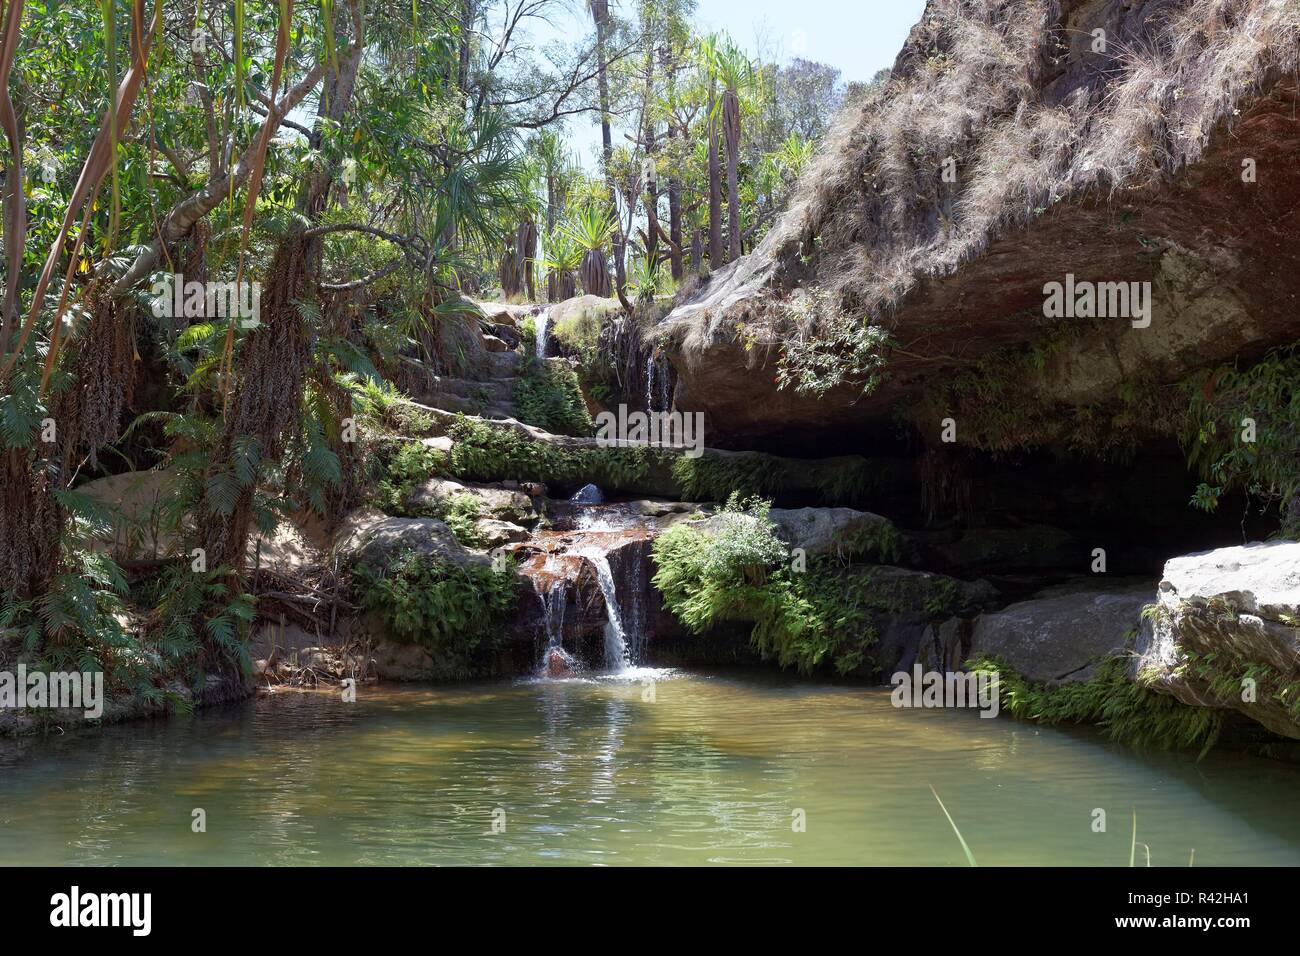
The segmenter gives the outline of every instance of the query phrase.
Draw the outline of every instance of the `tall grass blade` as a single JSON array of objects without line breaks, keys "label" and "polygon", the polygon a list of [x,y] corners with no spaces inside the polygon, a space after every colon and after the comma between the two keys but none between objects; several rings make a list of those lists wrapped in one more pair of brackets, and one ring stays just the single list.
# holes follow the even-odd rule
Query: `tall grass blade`
[{"label": "tall grass blade", "polygon": [[955,822],[947,810],[934,787],[929,785],[931,791],[948,821],[961,845],[970,866],[975,867],[978,865],[968,845],[959,830]]}]

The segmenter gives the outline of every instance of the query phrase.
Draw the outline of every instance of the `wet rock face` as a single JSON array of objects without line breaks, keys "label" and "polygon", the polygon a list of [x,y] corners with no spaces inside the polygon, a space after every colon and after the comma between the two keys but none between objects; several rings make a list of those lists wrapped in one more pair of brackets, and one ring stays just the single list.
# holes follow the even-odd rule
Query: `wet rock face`
[{"label": "wet rock face", "polygon": [[1273,542],[1226,548],[1175,558],[1168,562],[1159,588],[1157,612],[1145,622],[1138,638],[1136,673],[1155,690],[1166,693],[1187,704],[1234,710],[1282,736],[1300,739],[1300,709],[1297,704],[1300,683],[1300,542]]},{"label": "wet rock face", "polygon": [[1142,608],[1150,601],[1149,589],[1124,593],[1084,592],[1030,600],[1011,605],[995,613],[982,614],[974,624],[971,645],[971,654],[987,654],[995,657],[1029,680],[1055,685],[1087,680],[1094,675],[1096,662],[1124,651],[1140,624]]},{"label": "wet rock face", "polygon": [[648,642],[657,641],[660,633],[678,630],[675,621],[663,611],[658,594],[651,589],[650,529],[644,526],[613,530],[574,530],[542,532],[514,550],[520,559],[521,595],[517,615],[510,628],[511,644],[516,648],[530,648],[524,672],[536,671],[549,641],[558,637],[573,661],[585,667],[598,669],[605,665],[604,633],[610,615],[592,557],[597,551],[608,562],[620,621],[635,651],[646,652]]},{"label": "wet rock face", "polygon": [[998,591],[986,581],[964,581],[938,574],[891,566],[853,566],[851,572],[867,582],[873,595],[871,610],[878,641],[867,654],[868,661],[856,675],[886,682],[894,673],[910,671],[916,662],[936,670],[959,670],[968,655],[970,619],[998,603]]}]

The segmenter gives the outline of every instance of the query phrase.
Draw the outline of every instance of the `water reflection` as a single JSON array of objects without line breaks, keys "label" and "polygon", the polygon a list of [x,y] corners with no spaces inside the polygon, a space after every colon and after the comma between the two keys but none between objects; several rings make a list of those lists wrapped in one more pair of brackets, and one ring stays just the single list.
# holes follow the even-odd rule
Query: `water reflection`
[{"label": "water reflection", "polygon": [[[766,679],[650,672],[629,676],[460,687],[364,689],[356,705],[329,694],[280,694],[196,717],[121,726],[103,732],[0,744],[0,863],[194,864],[575,863],[587,864],[844,863],[963,865],[964,858],[927,788],[936,787],[982,864],[1125,864],[1132,810],[1156,864],[1184,865],[1193,846],[1198,864],[1300,864],[1300,821],[1291,813],[1300,773],[1294,766],[1237,755],[1137,755],[1084,730],[1053,730],[961,713],[893,709],[885,692]],[[207,813],[208,833],[191,833],[191,811],[201,806]],[[1093,809],[1107,810],[1110,833],[1091,832]],[[505,832],[493,832],[493,810],[505,810]],[[806,833],[791,829],[796,810],[807,818]],[[655,677],[655,694],[643,694],[643,676]]]}]

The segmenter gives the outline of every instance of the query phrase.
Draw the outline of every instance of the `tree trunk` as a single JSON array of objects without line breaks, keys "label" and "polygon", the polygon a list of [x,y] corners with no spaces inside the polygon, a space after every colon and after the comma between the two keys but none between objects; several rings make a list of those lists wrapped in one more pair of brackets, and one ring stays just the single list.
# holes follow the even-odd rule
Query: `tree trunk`
[{"label": "tree trunk", "polygon": [[611,293],[606,255],[603,249],[592,249],[585,252],[580,269],[580,276],[583,289],[585,294],[608,298]]},{"label": "tree trunk", "polygon": [[646,244],[646,254],[650,263],[655,263],[659,242],[658,200],[659,196],[657,171],[654,165],[657,143],[656,126],[653,113],[655,50],[653,43],[653,29],[648,23],[646,27],[647,39],[645,61],[646,73],[643,112],[645,149],[649,176],[645,184],[648,225]]},{"label": "tree trunk", "polygon": [[458,89],[464,94],[468,93],[469,70],[471,47],[471,31],[477,15],[476,6],[476,0],[461,0],[459,15],[459,42],[458,59],[456,80]]},{"label": "tree trunk", "polygon": [[[611,208],[617,209],[617,191],[610,168],[612,160],[611,105],[607,69],[607,38],[609,14],[608,0],[590,0],[591,12],[596,26],[598,70],[598,92],[601,117],[603,165],[608,187]],[[622,289],[626,281],[624,257],[625,253],[625,239],[620,228],[613,238],[615,266],[618,288]]]},{"label": "tree trunk", "polygon": [[728,89],[724,95],[724,130],[727,154],[728,211],[728,234],[730,259],[734,261],[741,256],[741,244],[738,172],[740,133],[740,106],[738,92],[734,89]]},{"label": "tree trunk", "polygon": [[709,252],[710,268],[715,270],[725,263],[722,239],[722,200],[721,177],[718,153],[719,143],[715,105],[716,93],[711,87],[709,100],[708,159],[709,191]]},{"label": "tree trunk", "polygon": [[[556,176],[552,171],[546,178],[547,199],[546,232],[548,239],[555,235],[557,216],[557,185]],[[554,269],[547,271],[546,285],[547,291],[547,301],[552,303],[558,301],[557,297],[559,293],[559,279]],[[547,249],[547,255],[552,257],[552,252]]]},{"label": "tree trunk", "polygon": [[[674,174],[669,176],[668,183],[669,228],[671,273],[675,281],[680,282],[683,276],[681,188],[680,178]],[[669,119],[668,139],[672,140],[676,134],[674,123]]]}]

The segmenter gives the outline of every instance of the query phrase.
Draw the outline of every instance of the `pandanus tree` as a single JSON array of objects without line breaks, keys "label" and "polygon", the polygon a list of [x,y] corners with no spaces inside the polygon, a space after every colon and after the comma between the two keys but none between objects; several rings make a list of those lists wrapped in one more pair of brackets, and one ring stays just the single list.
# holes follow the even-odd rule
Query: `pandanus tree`
[{"label": "pandanus tree", "polygon": [[[90,253],[85,244],[104,183],[111,178],[110,218],[103,230],[105,246],[111,249],[116,240],[121,204],[118,155],[123,130],[128,127],[148,66],[150,52],[162,29],[162,9],[136,0],[131,5],[128,67],[119,80],[117,65],[116,9],[106,0],[100,12],[106,59],[106,107],[58,223],[43,234],[54,236],[34,284],[24,256],[29,229],[23,163],[23,129],[9,93],[11,74],[22,40],[23,1],[7,0],[0,32],[0,120],[10,153],[4,193],[5,293],[0,312],[0,542],[0,584],[21,600],[47,591],[58,575],[76,592],[59,611],[57,601],[43,600],[42,617],[57,638],[75,616],[66,609],[89,604],[89,571],[75,574],[61,540],[67,524],[67,468],[87,437],[93,441],[116,428],[101,408],[83,409],[89,414],[68,416],[63,428],[51,412],[60,400],[54,393],[67,381],[58,373],[69,307],[77,305],[76,316],[88,310],[103,319],[92,326],[108,340],[118,339],[115,316],[99,282],[73,299],[75,278]],[[79,350],[104,393],[105,404],[119,409],[124,388],[119,340],[109,353],[99,348]],[[25,318],[19,306],[19,293],[29,284],[31,289]],[[81,130],[73,129],[67,137],[74,143]],[[37,16],[58,16],[41,8]],[[51,292],[58,294],[49,308]]]},{"label": "pandanus tree", "polygon": [[539,235],[537,221],[543,175],[542,165],[535,156],[520,164],[521,181],[520,186],[521,203],[512,211],[519,220],[512,234],[508,235],[505,249],[499,265],[499,277],[503,292],[508,297],[526,296],[531,301],[537,301],[536,281],[535,277]]},{"label": "pandanus tree", "polygon": [[[547,276],[547,297],[549,301],[560,301],[573,295],[572,273],[577,267],[576,261],[569,265],[569,255],[555,255],[575,248],[558,227],[559,219],[568,196],[570,185],[576,174],[562,138],[553,131],[543,130],[532,142],[532,148],[539,164],[545,192],[545,245]],[[564,287],[567,272],[567,287]]]},{"label": "pandanus tree", "polygon": [[728,231],[729,257],[734,260],[742,254],[742,245],[739,176],[739,159],[742,130],[742,92],[751,87],[756,77],[753,63],[737,45],[728,38],[714,47],[711,59],[711,67],[721,89],[721,125],[727,160]]},{"label": "pandanus tree", "polygon": [[601,204],[591,203],[575,210],[567,227],[568,236],[582,252],[579,270],[581,285],[586,294],[609,298],[612,292],[606,248],[617,229],[611,209]]},{"label": "pandanus tree", "polygon": [[548,300],[553,303],[563,301],[573,297],[577,294],[575,274],[581,266],[585,251],[566,229],[557,228],[546,236],[544,246],[544,258],[543,263],[548,272]]},{"label": "pandanus tree", "polygon": [[707,105],[706,112],[707,140],[706,144],[709,194],[709,213],[708,222],[710,267],[716,269],[726,262],[722,239],[722,192],[719,153],[718,66],[720,39],[715,35],[710,35],[701,39],[699,47],[700,65],[707,79]]}]

